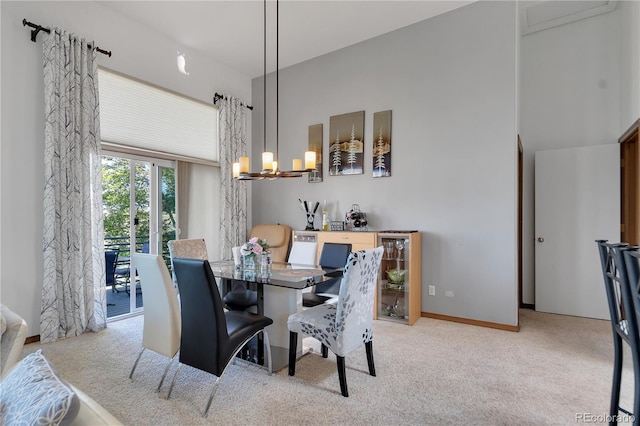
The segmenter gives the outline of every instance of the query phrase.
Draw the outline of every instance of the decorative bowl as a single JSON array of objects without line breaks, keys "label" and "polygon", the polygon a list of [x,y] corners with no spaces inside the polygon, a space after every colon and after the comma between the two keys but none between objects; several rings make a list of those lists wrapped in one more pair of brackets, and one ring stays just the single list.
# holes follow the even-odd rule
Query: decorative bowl
[{"label": "decorative bowl", "polygon": [[403,283],[405,279],[405,277],[407,270],[405,269],[391,269],[386,271],[389,281],[393,282],[394,283]]}]

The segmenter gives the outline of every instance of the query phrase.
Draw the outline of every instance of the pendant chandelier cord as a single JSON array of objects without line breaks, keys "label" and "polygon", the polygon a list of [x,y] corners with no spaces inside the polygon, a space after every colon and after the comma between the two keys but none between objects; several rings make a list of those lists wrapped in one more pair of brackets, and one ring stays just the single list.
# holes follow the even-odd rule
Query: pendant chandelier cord
[{"label": "pendant chandelier cord", "polygon": [[276,156],[275,158],[279,165],[279,100],[279,0],[276,0]]},{"label": "pendant chandelier cord", "polygon": [[267,113],[266,112],[267,105],[266,100],[266,95],[267,91],[266,86],[266,66],[267,58],[266,60],[267,38],[267,22],[266,18],[267,12],[267,0],[263,0],[263,6],[264,10],[263,11],[263,152],[266,152],[266,141],[267,137],[266,130],[267,127],[266,120]]},{"label": "pendant chandelier cord", "polygon": [[[50,29],[34,23],[27,21],[25,17],[22,22],[23,26],[27,26],[32,28],[31,33],[31,41],[36,42],[36,38],[39,32],[43,31],[48,34],[52,33]],[[95,49],[98,52],[111,57],[112,53],[111,51],[104,50],[96,46]],[[87,47],[92,48],[90,44]]]},{"label": "pendant chandelier cord", "polygon": [[296,178],[311,172],[316,169],[316,158],[317,154],[313,151],[305,151],[304,168],[302,166],[302,160],[294,158],[292,170],[282,170],[279,160],[279,0],[275,0],[276,6],[276,35],[275,46],[276,50],[275,91],[276,98],[275,125],[275,135],[276,141],[275,158],[272,152],[267,151],[267,36],[267,0],[263,0],[263,141],[262,168],[261,172],[255,173],[250,172],[250,159],[246,156],[239,157],[237,162],[232,163],[233,178],[240,180],[258,180],[267,179],[272,180],[282,178]]}]

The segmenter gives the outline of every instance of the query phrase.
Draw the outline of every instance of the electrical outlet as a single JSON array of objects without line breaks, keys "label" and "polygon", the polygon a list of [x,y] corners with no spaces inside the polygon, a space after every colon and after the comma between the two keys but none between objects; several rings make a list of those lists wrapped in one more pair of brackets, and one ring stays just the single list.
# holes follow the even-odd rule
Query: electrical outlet
[{"label": "electrical outlet", "polygon": [[433,285],[429,285],[428,288],[428,292],[429,296],[435,296],[435,286]]},{"label": "electrical outlet", "polygon": [[449,291],[445,291],[445,296],[448,297],[454,297],[454,292],[450,290]]}]

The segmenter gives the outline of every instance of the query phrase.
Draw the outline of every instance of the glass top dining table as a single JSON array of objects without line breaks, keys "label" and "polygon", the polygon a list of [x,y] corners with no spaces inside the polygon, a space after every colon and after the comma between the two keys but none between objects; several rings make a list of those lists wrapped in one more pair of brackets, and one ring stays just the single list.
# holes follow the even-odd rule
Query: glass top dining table
[{"label": "glass top dining table", "polygon": [[237,267],[232,261],[223,260],[221,261],[210,261],[211,268],[216,278],[242,281],[249,283],[254,283],[300,290],[334,278],[330,277],[324,275],[325,271],[317,265],[311,265],[295,264],[280,262],[273,262],[269,271],[262,270],[259,265],[252,268],[243,269],[241,266]]},{"label": "glass top dining table", "polygon": [[[335,277],[325,275],[325,270],[316,265],[306,265],[274,262],[269,271],[263,271],[259,266],[249,269],[237,268],[233,261],[210,261],[211,269],[216,279],[220,281],[222,295],[231,290],[234,281],[242,281],[246,283],[248,288],[254,289],[257,293],[258,304],[256,310],[258,314],[267,316],[273,320],[273,324],[267,327],[271,349],[272,361],[274,371],[278,371],[288,364],[289,333],[287,326],[287,320],[289,315],[302,309],[302,291],[324,281],[339,279]],[[259,338],[255,351],[242,351],[239,355],[242,359],[264,365],[264,353],[261,338]],[[303,347],[301,341],[297,345],[301,357]]]}]

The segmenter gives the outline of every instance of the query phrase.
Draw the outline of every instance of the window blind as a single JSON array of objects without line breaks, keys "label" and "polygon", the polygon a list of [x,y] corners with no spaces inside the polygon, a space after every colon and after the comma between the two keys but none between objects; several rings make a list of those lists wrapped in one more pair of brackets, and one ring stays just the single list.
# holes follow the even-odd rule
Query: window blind
[{"label": "window blind", "polygon": [[147,150],[212,161],[218,161],[218,111],[217,107],[100,68],[98,73],[99,79],[99,91],[101,139],[105,142]]}]

